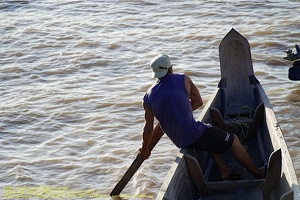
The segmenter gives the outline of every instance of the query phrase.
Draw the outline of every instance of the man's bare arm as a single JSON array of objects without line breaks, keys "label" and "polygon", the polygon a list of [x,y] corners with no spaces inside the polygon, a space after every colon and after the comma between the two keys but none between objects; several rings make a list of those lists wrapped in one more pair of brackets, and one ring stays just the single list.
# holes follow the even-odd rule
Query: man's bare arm
[{"label": "man's bare arm", "polygon": [[186,75],[185,76],[185,84],[187,92],[190,94],[190,98],[192,109],[194,110],[203,105],[203,102],[202,98],[198,89],[194,84],[190,78]]},{"label": "man's bare arm", "polygon": [[151,153],[149,149],[149,145],[153,135],[154,114],[153,116],[153,114],[147,105],[143,102],[143,106],[145,111],[145,122],[143,132],[143,142],[141,150],[140,148],[140,152],[145,160],[146,159],[150,156]]}]

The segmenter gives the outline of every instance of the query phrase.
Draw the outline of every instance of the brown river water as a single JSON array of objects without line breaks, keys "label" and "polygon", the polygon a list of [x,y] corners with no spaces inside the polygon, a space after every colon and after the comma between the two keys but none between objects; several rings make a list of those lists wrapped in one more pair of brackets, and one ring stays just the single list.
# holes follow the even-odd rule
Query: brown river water
[{"label": "brown river water", "polygon": [[[300,126],[299,122],[300,110],[300,82],[288,80],[288,70],[292,63],[283,59],[288,48],[294,49],[294,45],[300,42],[299,0],[251,1],[225,1],[133,0],[93,0],[89,1],[75,0],[1,0],[0,5],[0,172],[0,194],[3,199],[88,199],[111,199],[108,195],[134,159],[141,145],[143,122],[142,96],[153,82],[150,70],[149,63],[154,56],[160,53],[168,54],[172,60],[174,71],[189,75],[198,87],[205,103],[216,88],[220,78],[218,45],[229,29],[234,28],[246,37],[250,43],[255,74],[268,95],[286,140],[299,181],[300,177]],[[168,138],[164,136],[152,153],[151,157],[146,160],[123,191],[124,199],[154,199],[178,151]],[[195,118],[199,115],[202,109],[195,110]]]}]

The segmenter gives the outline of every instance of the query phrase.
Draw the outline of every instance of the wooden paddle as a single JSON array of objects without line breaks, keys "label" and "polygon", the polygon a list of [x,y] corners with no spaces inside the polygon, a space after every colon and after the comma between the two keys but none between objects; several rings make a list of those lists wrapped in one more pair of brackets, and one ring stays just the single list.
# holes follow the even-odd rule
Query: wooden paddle
[{"label": "wooden paddle", "polygon": [[[125,173],[122,178],[117,184],[110,194],[110,196],[118,196],[122,191],[126,185],[138,169],[141,165],[145,159],[142,158],[141,154],[138,154],[134,161],[133,162]],[[152,150],[164,134],[161,129],[159,125],[157,125],[154,130],[154,131],[149,147],[151,153]]]}]

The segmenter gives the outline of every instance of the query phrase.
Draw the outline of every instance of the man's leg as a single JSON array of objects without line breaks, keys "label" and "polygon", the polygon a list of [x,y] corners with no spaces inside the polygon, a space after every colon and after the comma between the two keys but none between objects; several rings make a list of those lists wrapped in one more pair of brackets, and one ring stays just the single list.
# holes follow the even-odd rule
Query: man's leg
[{"label": "man's leg", "polygon": [[256,178],[264,178],[264,167],[258,168],[255,166],[246,150],[244,148],[241,144],[237,136],[235,134],[234,137],[234,141],[231,147],[231,150],[233,154],[237,160],[239,162]]},{"label": "man's leg", "polygon": [[[216,164],[219,170],[221,175],[221,179],[224,180],[228,179],[232,174],[233,172],[233,170],[229,168],[229,167],[225,165],[220,155],[220,154],[213,153],[209,153],[209,154],[212,158]],[[238,175],[242,175],[241,173]]]},{"label": "man's leg", "polygon": [[237,136],[233,134],[230,134],[216,127],[212,127],[206,132],[197,140],[191,145],[186,148],[191,148],[200,150],[204,150],[208,152],[217,152],[215,153],[209,153],[215,162],[220,171],[222,179],[227,179],[229,176],[232,172],[232,170],[228,171],[227,166],[223,163],[222,159],[219,154],[228,150],[231,149],[234,156],[240,164],[241,164],[256,178],[263,178],[264,174],[264,168],[257,168],[252,161],[249,155],[241,144]]}]

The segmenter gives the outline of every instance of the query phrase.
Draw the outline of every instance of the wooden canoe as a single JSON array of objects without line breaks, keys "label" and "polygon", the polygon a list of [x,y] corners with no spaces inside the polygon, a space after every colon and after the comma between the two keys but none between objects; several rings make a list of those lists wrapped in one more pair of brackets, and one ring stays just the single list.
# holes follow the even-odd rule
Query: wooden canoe
[{"label": "wooden canoe", "polygon": [[221,73],[221,79],[217,88],[199,116],[198,120],[206,123],[210,123],[223,129],[237,134],[251,158],[257,166],[267,166],[267,171],[265,179],[256,179],[234,159],[232,155],[229,151],[222,155],[224,162],[228,165],[237,170],[242,171],[243,175],[237,180],[221,181],[219,172],[214,163],[207,152],[190,149],[181,149],[176,158],[158,194],[157,199],[174,200],[183,200],[206,199],[212,200],[219,199],[253,199],[257,200],[262,199],[279,199],[283,200],[292,199],[300,199],[300,191],[296,175],[288,149],[279,125],[274,114],[273,110],[268,98],[261,85],[254,75],[249,42],[239,33],[233,29],[223,38],[220,44],[219,49]]}]

